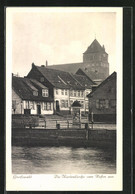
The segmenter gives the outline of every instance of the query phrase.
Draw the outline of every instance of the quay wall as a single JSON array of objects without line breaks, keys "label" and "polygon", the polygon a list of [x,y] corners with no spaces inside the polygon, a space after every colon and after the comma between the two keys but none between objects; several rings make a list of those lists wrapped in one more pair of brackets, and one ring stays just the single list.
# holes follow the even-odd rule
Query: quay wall
[{"label": "quay wall", "polygon": [[12,128],[12,145],[15,146],[61,146],[80,147],[99,147],[108,149],[110,148],[114,148],[115,150],[116,144],[116,130],[98,129],[91,130],[89,129],[34,129],[22,128],[16,129],[18,128]]}]

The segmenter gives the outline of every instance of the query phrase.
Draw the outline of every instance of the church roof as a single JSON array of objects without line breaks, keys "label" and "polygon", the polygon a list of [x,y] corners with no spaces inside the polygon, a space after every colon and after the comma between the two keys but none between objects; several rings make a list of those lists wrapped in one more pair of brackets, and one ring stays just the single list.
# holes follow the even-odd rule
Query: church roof
[{"label": "church roof", "polygon": [[87,49],[83,54],[92,53],[101,52],[105,52],[104,44],[103,47],[101,46],[99,42],[95,39]]},{"label": "church roof", "polygon": [[80,62],[76,63],[71,63],[59,64],[55,65],[57,64],[53,65],[50,65],[46,67],[46,68],[59,70],[71,73],[75,74],[77,70],[83,66],[84,65],[83,62]]},{"label": "church roof", "polygon": [[95,70],[96,71],[93,71],[89,68],[81,67],[83,68],[79,68],[77,72],[75,73],[79,75],[84,75],[85,76],[89,79],[93,80],[94,83],[95,81],[96,80],[100,78],[102,80],[104,80],[106,78],[105,73],[106,72],[99,72]]}]

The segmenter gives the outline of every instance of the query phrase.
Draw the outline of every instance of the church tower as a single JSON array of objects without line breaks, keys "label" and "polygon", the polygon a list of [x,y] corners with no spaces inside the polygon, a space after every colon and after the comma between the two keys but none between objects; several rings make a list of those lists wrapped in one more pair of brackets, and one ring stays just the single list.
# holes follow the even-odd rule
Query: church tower
[{"label": "church tower", "polygon": [[102,81],[109,76],[109,70],[108,55],[105,50],[105,47],[100,45],[99,42],[95,39],[83,54],[83,70],[87,72],[87,74],[91,74],[89,76],[95,81],[100,82],[100,80]]}]

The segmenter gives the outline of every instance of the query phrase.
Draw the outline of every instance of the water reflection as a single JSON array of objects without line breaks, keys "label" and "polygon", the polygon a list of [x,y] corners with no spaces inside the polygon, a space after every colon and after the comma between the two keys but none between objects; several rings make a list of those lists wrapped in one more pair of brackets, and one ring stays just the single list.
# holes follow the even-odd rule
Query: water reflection
[{"label": "water reflection", "polygon": [[102,173],[109,174],[116,173],[115,158],[115,153],[107,151],[100,150],[92,148],[86,148],[88,149],[80,148],[58,147],[17,147],[13,146],[12,153],[12,163],[13,173],[26,174],[81,174],[104,174]]}]

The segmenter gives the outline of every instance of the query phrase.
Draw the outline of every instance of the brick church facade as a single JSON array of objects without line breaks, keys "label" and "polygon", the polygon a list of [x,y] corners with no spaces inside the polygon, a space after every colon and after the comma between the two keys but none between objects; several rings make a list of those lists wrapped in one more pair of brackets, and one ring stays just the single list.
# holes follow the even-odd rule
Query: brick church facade
[{"label": "brick church facade", "polygon": [[49,66],[49,68],[66,71],[70,73],[82,75],[84,75],[84,74],[98,84],[99,84],[109,76],[109,70],[108,55],[105,49],[104,44],[102,47],[99,42],[95,39],[83,54],[83,62],[77,63],[63,64],[57,65],[53,65]]}]

